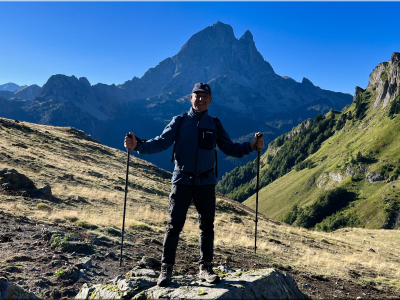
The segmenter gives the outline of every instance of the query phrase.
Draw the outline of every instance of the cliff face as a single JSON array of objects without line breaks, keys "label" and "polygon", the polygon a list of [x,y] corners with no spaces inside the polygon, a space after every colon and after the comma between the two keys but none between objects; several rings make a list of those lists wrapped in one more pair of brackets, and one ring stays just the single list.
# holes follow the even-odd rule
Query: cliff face
[{"label": "cliff face", "polygon": [[376,95],[376,99],[373,105],[373,109],[377,108],[382,102],[384,109],[390,101],[390,100],[395,98],[399,94],[400,80],[400,53],[394,52],[389,62],[384,62],[378,65],[369,76],[369,81],[368,88],[375,90]]},{"label": "cliff face", "polygon": [[268,118],[270,114],[291,112],[298,108],[312,104],[315,108],[315,102],[327,100],[333,109],[341,109],[352,101],[350,95],[323,90],[313,85],[309,79],[304,78],[301,84],[289,78],[284,78],[276,74],[271,66],[258,51],[250,31],[246,31],[238,40],[235,36],[232,27],[221,22],[217,22],[192,36],[176,55],[166,59],[157,66],[144,74],[142,78],[134,78],[119,86],[129,94],[130,100],[146,98],[151,102],[159,103],[160,98],[163,100],[170,99],[169,95],[172,91],[177,98],[190,94],[192,86],[197,82],[209,82],[213,90],[214,103],[234,110],[238,113],[248,115],[253,118]]}]

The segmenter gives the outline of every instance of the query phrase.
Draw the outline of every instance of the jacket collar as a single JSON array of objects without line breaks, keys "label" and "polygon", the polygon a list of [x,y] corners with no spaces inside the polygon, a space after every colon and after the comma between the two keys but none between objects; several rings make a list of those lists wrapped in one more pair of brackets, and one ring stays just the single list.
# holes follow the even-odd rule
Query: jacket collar
[{"label": "jacket collar", "polygon": [[189,116],[196,117],[199,119],[205,116],[208,116],[208,110],[207,110],[203,112],[202,113],[193,109],[193,107],[191,107],[188,113]]}]

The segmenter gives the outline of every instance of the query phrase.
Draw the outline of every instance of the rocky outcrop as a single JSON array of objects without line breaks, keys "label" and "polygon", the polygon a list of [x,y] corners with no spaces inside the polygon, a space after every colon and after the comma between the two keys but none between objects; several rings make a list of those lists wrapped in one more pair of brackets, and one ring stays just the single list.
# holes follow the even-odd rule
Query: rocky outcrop
[{"label": "rocky outcrop", "polygon": [[7,191],[28,191],[28,194],[24,194],[27,196],[28,195],[43,199],[47,199],[49,200],[53,198],[51,188],[49,185],[45,185],[43,188],[37,189],[33,181],[25,175],[20,173],[14,169],[4,168],[6,169],[0,170],[0,188]]},{"label": "rocky outcrop", "polygon": [[357,97],[364,92],[365,92],[365,89],[362,88],[358,86],[356,86],[355,91],[353,98],[353,102],[356,101]]},{"label": "rocky outcrop", "polygon": [[288,139],[291,139],[296,135],[302,132],[310,126],[312,122],[312,119],[310,118],[304,121],[294,129],[288,133],[286,135]]},{"label": "rocky outcrop", "polygon": [[17,285],[10,283],[6,278],[2,277],[0,277],[0,299],[41,299],[34,294],[34,293],[27,291],[21,287]]},{"label": "rocky outcrop", "polygon": [[373,172],[369,173],[366,177],[366,179],[371,183],[377,182],[385,180],[384,176],[381,174],[376,172]]},{"label": "rocky outcrop", "polygon": [[369,76],[369,83],[367,88],[374,89],[376,94],[376,99],[373,105],[372,109],[376,109],[381,103],[383,108],[400,93],[400,81],[399,77],[400,73],[400,53],[394,52],[389,62],[384,62],[378,65]]},{"label": "rocky outcrop", "polygon": [[[368,168],[366,165],[360,164],[355,166],[349,165],[344,169],[338,172],[333,172],[325,173],[321,174],[321,175],[316,182],[316,183],[319,188],[326,187],[330,187],[336,182],[341,183],[346,177],[351,176],[362,175],[368,172]],[[368,181],[368,176],[366,178]]]},{"label": "rocky outcrop", "polygon": [[197,281],[194,276],[174,276],[172,285],[165,287],[160,287],[156,286],[157,276],[152,270],[143,269],[144,273],[140,270],[136,270],[125,275],[116,277],[110,284],[106,285],[97,284],[93,285],[84,284],[78,295],[74,299],[165,299],[264,299],[310,299],[299,290],[292,276],[288,274],[283,274],[274,269],[264,269],[245,272],[240,270],[237,271],[221,266],[214,270],[222,277],[221,283],[213,285],[203,282]]},{"label": "rocky outcrop", "polygon": [[24,189],[24,190],[31,189],[36,189],[36,187],[33,181],[23,174],[21,174],[17,171],[14,169],[10,169],[6,168],[0,171],[0,184],[3,188],[8,189],[17,189],[15,190]]}]

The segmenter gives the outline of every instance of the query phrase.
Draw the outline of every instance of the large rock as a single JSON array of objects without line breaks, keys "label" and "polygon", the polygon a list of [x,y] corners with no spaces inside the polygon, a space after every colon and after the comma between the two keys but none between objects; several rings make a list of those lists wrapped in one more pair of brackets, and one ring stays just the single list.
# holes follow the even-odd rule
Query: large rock
[{"label": "large rock", "polygon": [[156,286],[156,279],[149,277],[133,277],[119,276],[113,280],[113,284],[105,285],[100,284],[89,286],[85,284],[75,299],[131,299],[225,299],[310,299],[299,290],[292,276],[288,274],[283,274],[274,269],[264,269],[246,272],[242,271],[232,272],[221,267],[216,270],[221,275],[222,280],[219,284],[213,285],[197,281],[196,277],[192,276],[177,276],[173,277],[173,283],[167,287],[162,287]]},{"label": "large rock", "polygon": [[366,177],[366,178],[370,183],[382,181],[385,179],[383,175],[382,177],[382,174],[374,172],[369,173]]},{"label": "large rock", "polygon": [[111,283],[107,284],[101,284],[89,285],[85,283],[82,287],[80,291],[74,299],[119,299],[123,298],[126,299],[130,299],[140,292],[156,285],[157,279],[145,276],[139,277],[120,276],[114,279]]},{"label": "large rock", "polygon": [[373,105],[372,109],[376,109],[383,102],[382,108],[385,108],[389,103],[395,96],[399,95],[400,82],[398,79],[400,72],[400,67],[399,63],[400,59],[400,53],[394,52],[389,62],[383,62],[377,66],[369,76],[369,81],[368,88],[374,88],[376,95],[376,99]]},{"label": "large rock", "polygon": [[21,287],[17,285],[10,283],[6,278],[2,277],[0,277],[0,299],[41,299],[34,294],[34,293],[27,291]]},{"label": "large rock", "polygon": [[31,180],[26,176],[13,169],[4,168],[4,169],[0,171],[0,183],[3,184],[8,184],[12,186],[13,188],[17,190],[22,189],[24,190],[29,189],[36,189],[35,185],[32,180]]}]

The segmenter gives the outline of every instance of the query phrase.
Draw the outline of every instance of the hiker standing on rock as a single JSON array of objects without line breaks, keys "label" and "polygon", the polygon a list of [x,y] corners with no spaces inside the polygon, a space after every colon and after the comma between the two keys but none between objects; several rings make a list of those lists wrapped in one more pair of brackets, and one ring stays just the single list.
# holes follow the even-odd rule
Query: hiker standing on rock
[{"label": "hiker standing on rock", "polygon": [[130,137],[125,137],[124,148],[135,151],[139,154],[152,154],[167,150],[175,141],[173,156],[175,166],[172,178],[172,187],[169,199],[169,218],[164,239],[161,272],[157,284],[161,286],[167,286],[171,283],[173,266],[175,262],[176,251],[180,234],[185,222],[187,212],[192,200],[197,210],[200,230],[200,257],[199,261],[200,271],[198,275],[199,279],[212,283],[220,282],[219,276],[215,274],[212,268],[214,235],[214,224],[216,200],[215,192],[216,178],[216,146],[227,155],[239,158],[249,154],[254,150],[261,150],[264,146],[264,139],[256,133],[253,142],[233,143],[221,123],[217,118],[209,116],[207,109],[212,100],[210,85],[203,83],[195,83],[190,98],[192,106],[188,112],[179,116],[175,116],[165,128],[161,135],[147,141],[138,139],[132,132]]}]

